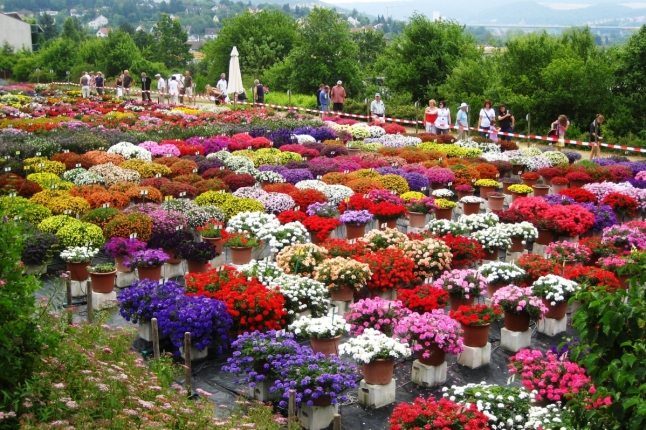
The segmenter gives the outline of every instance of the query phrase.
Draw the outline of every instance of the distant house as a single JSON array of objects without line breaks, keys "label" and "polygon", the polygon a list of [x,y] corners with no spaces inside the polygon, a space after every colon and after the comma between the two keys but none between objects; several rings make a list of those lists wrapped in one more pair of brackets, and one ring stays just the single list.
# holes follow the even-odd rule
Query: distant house
[{"label": "distant house", "polygon": [[195,6],[190,6],[185,9],[186,13],[194,13],[199,12],[203,9],[201,7]]},{"label": "distant house", "polygon": [[214,15],[213,18],[213,22],[218,23],[219,21],[219,17],[218,19],[217,15]]},{"label": "distant house", "polygon": [[58,11],[55,11],[49,10],[47,11],[43,11],[40,13],[45,14],[51,16],[56,16],[58,13]]},{"label": "distant house", "polygon": [[347,22],[353,27],[358,27],[360,23],[359,21],[352,17],[348,17]]},{"label": "distant house", "polygon": [[225,11],[229,9],[228,6],[227,6],[223,4],[215,4],[211,9],[212,11],[221,10]]},{"label": "distant house", "polygon": [[191,32],[192,27],[189,25],[185,25],[187,26],[182,26],[182,30],[187,33],[190,34]]},{"label": "distant house", "polygon": [[255,14],[261,11],[262,10],[256,7],[252,6],[253,7],[248,7],[248,11],[253,14]]},{"label": "distant house", "polygon": [[96,32],[96,36],[102,38],[107,38],[109,33],[111,29],[103,27]]},{"label": "distant house", "polygon": [[80,17],[84,16],[85,13],[80,11],[76,9],[70,9],[70,16],[73,17]]},{"label": "distant house", "polygon": [[17,13],[21,18],[25,18],[25,17],[29,18],[33,18],[34,16],[34,12],[27,10],[19,10],[14,13]]},{"label": "distant house", "polygon": [[202,40],[200,41],[191,41],[187,42],[190,46],[189,52],[195,52],[199,50],[199,48],[203,46],[205,42],[206,41]]},{"label": "distant house", "polygon": [[219,29],[217,28],[205,28],[205,32],[204,37],[205,40],[209,40],[217,38],[218,32],[219,34]]},{"label": "distant house", "polygon": [[146,26],[140,25],[136,27],[135,31],[142,31],[146,32],[147,30]]},{"label": "distant house", "polygon": [[87,25],[91,28],[96,30],[108,24],[108,20],[105,16],[101,15],[98,16],[98,17],[88,23]]},{"label": "distant house", "polygon": [[200,36],[197,34],[190,34],[188,37],[188,42],[196,42],[200,40]]}]

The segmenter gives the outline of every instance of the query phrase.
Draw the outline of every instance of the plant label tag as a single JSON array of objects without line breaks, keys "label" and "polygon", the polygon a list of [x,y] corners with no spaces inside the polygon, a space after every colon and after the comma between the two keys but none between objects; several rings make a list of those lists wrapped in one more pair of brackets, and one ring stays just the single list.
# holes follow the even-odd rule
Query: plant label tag
[{"label": "plant label tag", "polygon": [[161,178],[161,174],[159,173],[158,173],[154,176],[157,178]]},{"label": "plant label tag", "polygon": [[197,173],[198,169],[195,169],[195,167],[192,171],[193,173]]},{"label": "plant label tag", "polygon": [[42,168],[46,165],[45,164],[41,162],[41,163],[38,164],[39,167]]},{"label": "plant label tag", "polygon": [[316,179],[319,180],[323,179],[322,178],[322,176],[321,175],[317,175]]},{"label": "plant label tag", "polygon": [[522,170],[520,171],[518,171],[518,175],[521,175],[522,174]]},{"label": "plant label tag", "polygon": [[81,168],[82,167],[81,163],[76,163],[76,168]]},{"label": "plant label tag", "polygon": [[5,167],[4,171],[6,172],[10,172],[11,171],[11,167]]},{"label": "plant label tag", "polygon": [[496,175],[496,178],[499,178],[500,176],[500,175],[498,172]]},{"label": "plant label tag", "polygon": [[104,203],[103,206],[103,208],[108,208],[110,207],[110,203]]},{"label": "plant label tag", "polygon": [[421,191],[426,191],[427,189],[427,187],[423,187],[422,186]]},{"label": "plant label tag", "polygon": [[356,239],[350,239],[346,242],[348,242],[348,244],[356,244]]},{"label": "plant label tag", "polygon": [[16,155],[20,155],[20,151],[16,151]]},{"label": "plant label tag", "polygon": [[199,156],[200,154],[199,150],[198,152],[197,150],[195,153],[196,156]]},{"label": "plant label tag", "polygon": [[175,231],[180,231],[181,230],[181,226],[179,225],[177,225],[175,229],[177,230]]},{"label": "plant label tag", "polygon": [[168,158],[172,157],[172,154],[169,153],[169,154],[164,155]]},{"label": "plant label tag", "polygon": [[69,153],[69,150],[65,149],[64,151],[63,149],[63,153]]},{"label": "plant label tag", "polygon": [[442,162],[443,158],[444,157],[439,157],[439,160],[437,161]]},{"label": "plant label tag", "polygon": [[221,194],[224,194],[224,190],[219,190],[220,195]]},{"label": "plant label tag", "polygon": [[509,385],[513,382],[515,381],[515,376],[517,375],[513,374],[508,378],[507,379],[507,385]]},{"label": "plant label tag", "polygon": [[300,211],[300,206],[295,206],[294,210],[296,211]]},{"label": "plant label tag", "polygon": [[41,156],[41,152],[37,152],[36,155],[36,156],[40,157]]},{"label": "plant label tag", "polygon": [[452,182],[448,182],[447,184],[450,188],[453,184]]},{"label": "plant label tag", "polygon": [[130,234],[130,239],[136,239],[137,235],[137,233],[134,233]]},{"label": "plant label tag", "polygon": [[382,223],[380,227],[382,228],[386,228],[387,227],[387,223]]},{"label": "plant label tag", "polygon": [[331,151],[330,153],[331,155],[335,155],[335,151]]},{"label": "plant label tag", "polygon": [[346,171],[345,169],[343,173],[345,174],[349,174],[349,170],[346,169]]}]

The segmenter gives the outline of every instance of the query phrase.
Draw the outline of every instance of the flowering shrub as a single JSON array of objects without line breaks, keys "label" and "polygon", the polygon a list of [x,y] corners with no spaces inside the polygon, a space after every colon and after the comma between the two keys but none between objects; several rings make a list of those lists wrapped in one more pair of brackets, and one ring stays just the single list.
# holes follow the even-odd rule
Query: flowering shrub
[{"label": "flowering shrub", "polygon": [[296,244],[282,249],[276,256],[276,262],[279,268],[283,270],[285,273],[290,274],[309,277],[313,277],[313,274],[316,268],[327,256],[327,251],[325,248],[311,244]]},{"label": "flowering shrub", "polygon": [[[459,224],[463,225],[471,231],[479,230],[488,228],[496,226],[499,222],[499,218],[496,214],[492,213],[487,213],[481,214],[477,214],[467,215],[461,215],[458,219]],[[462,200],[466,198],[461,199],[461,202],[466,203]]]},{"label": "flowering shrub", "polygon": [[503,318],[503,313],[498,305],[492,305],[492,306],[481,304],[477,304],[472,306],[459,306],[457,311],[450,310],[450,317],[454,319],[461,324],[468,326],[479,326],[488,325]]},{"label": "flowering shrub", "polygon": [[612,192],[607,195],[601,200],[601,204],[607,205],[611,207],[617,213],[623,216],[635,217],[638,207],[638,202],[633,198],[629,196],[622,194],[618,192]]},{"label": "flowering shrub", "polygon": [[65,248],[60,254],[60,257],[63,261],[68,262],[76,263],[83,262],[88,262],[92,260],[98,253],[99,249],[88,246],[73,246]]},{"label": "flowering shrub", "polygon": [[632,228],[626,225],[619,225],[606,228],[603,233],[603,242],[612,245],[625,251],[628,251],[633,248],[640,249],[638,250],[646,249],[646,234],[637,228]]},{"label": "flowering shrub", "polygon": [[407,236],[395,229],[386,229],[382,230],[371,230],[358,240],[365,243],[367,247],[373,250],[384,249],[390,247],[395,247],[403,243],[407,240]]},{"label": "flowering shrub", "polygon": [[569,197],[573,199],[579,203],[597,203],[597,196],[594,194],[584,189],[580,188],[567,188],[559,191],[559,195]]},{"label": "flowering shrub", "polygon": [[555,205],[546,210],[541,216],[546,219],[550,220],[562,234],[573,237],[583,234],[591,228],[595,221],[594,215],[584,208],[578,205],[571,205],[565,206],[559,205]]},{"label": "flowering shrub", "polygon": [[501,288],[494,293],[492,300],[494,304],[499,305],[505,312],[516,313],[520,313],[525,312],[530,315],[531,319],[536,320],[541,319],[543,315],[548,309],[537,296],[535,296],[531,287],[524,288],[512,285]]},{"label": "flowering shrub", "polygon": [[105,253],[114,258],[120,256],[126,256],[138,251],[143,251],[146,247],[146,243],[140,241],[136,239],[128,239],[120,237],[115,237],[106,242],[103,249],[104,249]]},{"label": "flowering shrub", "polygon": [[511,204],[510,209],[514,210],[522,217],[520,220],[524,220],[533,223],[538,218],[543,217],[543,213],[552,207],[544,200],[540,198],[526,197],[527,198],[518,199]]},{"label": "flowering shrub", "polygon": [[148,322],[162,310],[168,308],[174,304],[176,297],[184,295],[185,291],[183,287],[178,283],[174,281],[167,281],[161,284],[157,281],[153,281],[146,279],[137,281],[122,291],[118,298],[118,302],[120,314],[128,321],[135,323],[140,322]]},{"label": "flowering shrub", "polygon": [[367,327],[380,331],[389,336],[392,336],[401,319],[410,314],[410,311],[402,305],[400,301],[395,302],[377,297],[373,299],[363,299],[351,304],[349,312],[346,316],[346,319],[351,326],[350,334],[355,335],[361,335]]},{"label": "flowering shrub", "polygon": [[339,350],[340,355],[346,355],[350,356],[359,363],[367,364],[379,359],[386,360],[391,360],[409,357],[411,354],[411,350],[408,345],[390,337],[379,331],[371,328],[366,328],[362,333],[356,337],[352,338],[340,345]]},{"label": "flowering shrub", "polygon": [[334,218],[324,217],[313,215],[315,216],[310,216],[303,220],[302,223],[308,231],[316,233],[316,237],[317,237],[319,241],[324,241],[330,234],[334,230],[342,224],[338,219]]},{"label": "flowering shrub", "polygon": [[488,420],[487,416],[478,410],[475,404],[471,403],[467,406],[461,404],[457,404],[447,399],[443,398],[438,401],[431,397],[424,399],[417,397],[413,403],[401,403],[395,407],[392,414],[389,419],[390,426],[390,430],[414,430],[418,429],[437,430],[443,430],[448,428],[459,430],[483,429],[487,428]]},{"label": "flowering shrub", "polygon": [[458,235],[454,236],[450,233],[440,239],[449,247],[449,249],[452,256],[451,266],[454,268],[459,268],[468,267],[481,262],[484,255],[483,247],[480,243],[473,239]]},{"label": "flowering shrub", "polygon": [[152,219],[146,215],[138,213],[133,213],[117,217],[116,217],[105,226],[105,234],[106,238],[121,237],[125,238],[135,234],[137,239],[145,242],[152,236]]},{"label": "flowering shrub", "polygon": [[438,309],[424,314],[413,313],[401,319],[395,328],[395,336],[412,345],[411,349],[416,352],[421,350],[423,358],[430,358],[430,353],[428,350],[434,342],[440,349],[447,353],[454,354],[460,354],[464,349],[461,336],[462,332],[459,323],[454,320],[447,315],[445,315],[443,310]]},{"label": "flowering shrub", "polygon": [[455,295],[467,299],[472,297],[476,298],[486,293],[487,279],[481,275],[478,271],[470,269],[465,270],[455,269],[456,270],[446,271],[433,283],[436,287],[445,289],[451,295]]},{"label": "flowering shrub", "polygon": [[425,227],[431,234],[441,237],[447,235],[451,235],[456,237],[464,235],[469,233],[468,228],[464,225],[453,221],[445,220],[439,220],[435,219],[430,221]]},{"label": "flowering shrub", "polygon": [[401,285],[407,285],[415,279],[413,272],[416,264],[409,258],[407,258],[401,250],[392,248],[380,249],[364,255],[355,257],[357,261],[367,264],[372,274],[367,284],[368,288],[372,290],[386,291],[394,289]]},{"label": "flowering shrub", "polygon": [[556,261],[551,259],[547,259],[537,254],[524,254],[515,262],[524,273],[524,275],[516,279],[513,283],[525,286],[529,286],[539,278],[548,274],[561,273],[562,269],[561,265]]},{"label": "flowering shrub", "polygon": [[147,267],[154,267],[163,265],[170,257],[160,249],[148,249],[140,251],[136,251],[125,257],[123,265],[128,268]]},{"label": "flowering shrub", "polygon": [[534,294],[547,300],[554,306],[557,304],[567,300],[574,295],[579,289],[579,285],[574,281],[555,275],[550,274],[541,277],[533,283],[532,288]]},{"label": "flowering shrub", "polygon": [[298,336],[305,336],[317,339],[328,339],[346,334],[350,330],[350,326],[342,316],[338,315],[333,315],[333,317],[324,316],[319,318],[308,316],[303,317],[296,320],[289,326],[289,330]]},{"label": "flowering shrub", "polygon": [[553,242],[546,248],[545,253],[548,256],[562,264],[569,262],[576,262],[585,263],[590,259],[591,253],[590,249],[585,246],[578,243],[574,243],[567,241],[561,242]]},{"label": "flowering shrub", "polygon": [[477,231],[472,234],[472,238],[480,243],[486,250],[491,252],[500,249],[508,249],[511,245],[511,240],[509,232],[504,225],[498,225],[496,226]]},{"label": "flowering shrub", "polygon": [[313,275],[314,279],[324,284],[331,290],[338,290],[347,287],[353,290],[358,291],[369,282],[372,274],[370,270],[370,266],[361,262],[341,257],[335,257],[333,258],[324,260],[316,266]]},{"label": "flowering shrub", "polygon": [[448,292],[441,288],[436,287],[431,284],[423,284],[412,289],[398,289],[397,296],[405,307],[414,312],[423,313],[432,311],[436,309],[442,309],[449,303],[449,296]]},{"label": "flowering shrub", "polygon": [[401,243],[398,247],[405,252],[403,253],[415,263],[414,274],[417,280],[422,280],[426,278],[432,277],[450,268],[452,257],[449,247],[443,242],[437,239],[430,238],[422,240],[409,240]]}]

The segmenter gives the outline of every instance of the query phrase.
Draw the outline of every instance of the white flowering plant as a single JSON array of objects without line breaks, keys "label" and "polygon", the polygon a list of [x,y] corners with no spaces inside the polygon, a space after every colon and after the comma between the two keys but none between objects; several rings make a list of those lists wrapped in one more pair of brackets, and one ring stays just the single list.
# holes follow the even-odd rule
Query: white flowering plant
[{"label": "white flowering plant", "polygon": [[439,220],[435,219],[437,220],[432,220],[425,226],[425,230],[427,230],[436,236],[443,236],[449,234],[456,236],[463,235],[469,233],[470,228],[464,224],[452,221],[446,220]]},{"label": "white flowering plant", "polygon": [[565,165],[565,166],[569,165],[569,160],[567,156],[561,152],[553,150],[555,151],[547,151],[541,154],[542,156],[549,160],[552,165],[552,167],[560,165]]},{"label": "white flowering plant", "polygon": [[477,203],[481,204],[486,202],[484,199],[476,196],[465,196],[460,199],[460,203]]},{"label": "white flowering plant", "polygon": [[339,354],[350,356],[357,362],[366,364],[374,361],[378,359],[397,359],[409,357],[412,353],[408,344],[397,339],[395,339],[379,331],[372,328],[366,328],[363,333],[354,338],[349,339],[348,341],[340,345],[339,350]]},{"label": "white flowering plant", "polygon": [[487,280],[490,285],[495,286],[502,286],[516,283],[522,280],[526,273],[523,269],[512,263],[496,261],[491,261],[480,266],[478,270]]},{"label": "white flowering plant", "polygon": [[495,214],[490,212],[491,213],[478,214],[466,215],[462,215],[459,217],[457,222],[462,225],[470,231],[472,231],[489,228],[498,225],[499,221],[499,217]]},{"label": "white flowering plant", "polygon": [[122,155],[126,159],[138,159],[150,162],[152,162],[152,156],[151,152],[143,148],[128,142],[120,142],[108,148],[107,153],[111,154],[115,154]]},{"label": "white flowering plant", "polygon": [[472,383],[462,386],[451,386],[451,388],[444,387],[442,396],[459,404],[475,404],[477,409],[488,417],[489,421],[488,425],[492,430],[525,429],[525,424],[529,417],[531,396],[523,387],[515,387],[490,385],[483,382],[479,384]]},{"label": "white flowering plant", "polygon": [[60,253],[60,257],[66,262],[77,263],[82,263],[91,261],[98,253],[100,249],[89,246],[78,246],[68,247]]},{"label": "white flowering plant", "polygon": [[525,167],[530,171],[537,171],[543,168],[547,168],[552,167],[552,163],[549,159],[542,155],[538,155],[530,157],[526,158]]},{"label": "white flowering plant", "polygon": [[285,297],[285,308],[290,316],[295,316],[299,313],[309,310],[313,317],[322,317],[327,314],[330,305],[329,292],[326,286],[321,282],[308,278],[286,274],[282,274],[270,282],[268,286],[279,291]]},{"label": "white flowering plant", "polygon": [[350,324],[340,315],[333,314],[329,316],[319,317],[312,317],[310,316],[301,318],[293,322],[288,328],[291,332],[298,336],[306,336],[317,339],[328,339],[346,334],[350,329]]},{"label": "white flowering plant", "polygon": [[331,204],[337,206],[344,200],[354,195],[354,191],[350,188],[344,185],[336,184],[328,185],[325,191],[322,191],[326,196]]},{"label": "white flowering plant", "polygon": [[376,126],[370,126],[369,125],[368,130],[370,134],[370,138],[378,138],[383,136],[387,133],[385,131],[382,127]]},{"label": "white flowering plant", "polygon": [[546,299],[554,306],[567,300],[576,294],[580,287],[578,283],[553,274],[549,274],[540,277],[533,283],[532,288],[534,295]]},{"label": "white flowering plant", "polygon": [[514,224],[503,224],[503,226],[509,233],[510,237],[514,238],[518,238],[522,239],[524,245],[525,244],[536,240],[538,236],[538,230],[531,222],[524,221]]},{"label": "white flowering plant", "polygon": [[283,248],[297,244],[303,244],[309,242],[310,234],[302,223],[296,221],[280,225],[268,224],[257,230],[257,237],[259,238],[269,246],[272,253],[279,253]]},{"label": "white flowering plant", "polygon": [[479,242],[484,248],[491,251],[497,249],[505,250],[511,246],[511,239],[509,234],[504,226],[498,225],[496,226],[477,231],[472,234],[472,238]]},{"label": "white flowering plant", "polygon": [[311,143],[315,143],[316,141],[317,140],[313,137],[309,135],[294,135],[296,138],[298,142],[298,144]]},{"label": "white flowering plant", "polygon": [[231,153],[225,150],[224,150],[213,153],[206,155],[206,159],[217,159],[221,161],[224,161],[233,156],[232,155]]},{"label": "white flowering plant", "polygon": [[446,189],[442,188],[444,189],[440,189],[434,190],[431,192],[432,196],[438,198],[450,198],[454,196],[454,195],[453,191]]},{"label": "white flowering plant", "polygon": [[575,427],[571,423],[571,413],[568,409],[563,409],[559,401],[555,404],[549,404],[544,407],[536,406],[531,406],[528,414],[528,418],[523,429],[542,430],[568,430]]},{"label": "white flowering plant", "polygon": [[283,176],[278,173],[271,171],[258,171],[256,175],[254,175],[255,179],[260,182],[263,182],[278,183],[283,181]]},{"label": "white flowering plant", "polygon": [[285,274],[283,270],[278,267],[276,263],[262,260],[252,260],[251,262],[242,266],[237,270],[249,278],[254,277],[261,283],[266,286],[273,285],[274,281]]}]

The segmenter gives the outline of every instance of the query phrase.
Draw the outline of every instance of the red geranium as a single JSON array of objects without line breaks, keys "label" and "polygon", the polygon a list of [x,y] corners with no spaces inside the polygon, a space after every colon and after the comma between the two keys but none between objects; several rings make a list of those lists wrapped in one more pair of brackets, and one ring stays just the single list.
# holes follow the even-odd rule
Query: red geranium
[{"label": "red geranium", "polygon": [[604,287],[609,291],[613,291],[620,288],[620,283],[615,274],[597,267],[577,265],[576,266],[566,267],[564,275],[565,278],[577,282],[583,286],[590,288],[599,287]]},{"label": "red geranium", "polygon": [[471,403],[467,406],[455,403],[444,397],[438,401],[431,397],[424,399],[417,397],[413,403],[401,403],[395,407],[389,421],[391,430],[431,430],[462,429],[467,430],[488,429],[488,417],[478,410],[475,404]]},{"label": "red geranium", "polygon": [[379,219],[396,219],[404,215],[407,211],[405,206],[398,205],[388,202],[384,201],[377,204],[373,205],[370,211],[375,216]]},{"label": "red geranium", "polygon": [[516,264],[521,268],[527,272],[523,282],[521,286],[525,287],[533,284],[539,277],[548,275],[549,274],[562,274],[562,267],[554,260],[548,260],[537,254],[524,254],[516,260]]},{"label": "red geranium", "polygon": [[481,326],[490,324],[502,318],[503,312],[499,305],[493,305],[491,306],[483,304],[476,304],[472,306],[459,306],[458,311],[450,311],[450,317],[462,324],[468,326],[472,325],[477,326]]},{"label": "red geranium", "polygon": [[568,189],[561,190],[558,194],[572,198],[578,203],[596,203],[597,199],[596,195],[584,189],[580,188],[566,188]]},{"label": "red geranium", "polygon": [[543,199],[534,197],[526,197],[518,199],[511,204],[510,209],[514,209],[522,216],[525,221],[534,222],[537,217],[542,217],[545,212],[552,207]]},{"label": "red geranium", "polygon": [[336,257],[351,258],[357,257],[363,255],[368,251],[364,242],[359,241],[355,241],[352,243],[345,239],[331,238],[319,245],[328,250],[328,257],[332,258]]},{"label": "red geranium", "polygon": [[579,181],[588,183],[593,181],[593,177],[588,174],[584,172],[580,171],[573,171],[568,173],[564,176],[570,181]]},{"label": "red geranium", "polygon": [[277,217],[280,223],[284,225],[285,224],[296,221],[301,222],[305,220],[307,216],[304,212],[300,211],[289,210],[278,213]]},{"label": "red geranium", "polygon": [[480,263],[485,256],[483,248],[481,244],[475,240],[464,236],[453,236],[452,234],[448,234],[440,239],[448,246],[453,257],[450,265],[455,268],[469,267],[476,263]]},{"label": "red geranium", "polygon": [[613,210],[623,216],[628,216],[632,217],[636,216],[636,212],[638,207],[638,202],[633,198],[617,192],[612,192],[607,195],[600,203],[611,206]]},{"label": "red geranium", "polygon": [[572,237],[581,235],[591,228],[595,221],[594,215],[586,209],[578,205],[553,205],[541,215],[546,219],[551,220],[557,225],[560,232],[565,235]]},{"label": "red geranium", "polygon": [[414,274],[415,262],[404,255],[403,251],[395,248],[388,248],[375,251],[365,255],[356,257],[357,261],[368,264],[372,272],[372,276],[367,285],[372,290],[388,291],[396,288],[401,285],[405,285],[413,281],[415,277]]},{"label": "red geranium", "polygon": [[398,124],[387,124],[383,126],[383,127],[387,134],[406,134],[406,128]]},{"label": "red geranium", "polygon": [[311,189],[297,189],[294,191],[286,193],[291,196],[295,203],[295,207],[297,207],[299,211],[305,212],[308,206],[314,203],[322,203],[328,201],[327,197],[321,192],[317,190]]},{"label": "red geranium", "polygon": [[429,312],[437,309],[441,309],[445,307],[449,301],[449,295],[447,291],[441,288],[433,286],[432,284],[424,284],[411,289],[407,289],[399,288],[397,291],[397,299],[402,301],[404,306],[414,312],[422,313]]},{"label": "red geranium", "polygon": [[374,202],[363,195],[359,194],[355,194],[345,201],[341,202],[339,206],[339,211],[342,215],[346,210],[367,210],[372,213],[371,209],[374,205]]},{"label": "red geranium", "polygon": [[315,232],[317,237],[320,241],[324,241],[334,229],[335,229],[342,224],[338,219],[334,218],[321,217],[316,215],[312,216],[308,216],[302,223],[306,228],[310,232]]},{"label": "red geranium", "polygon": [[501,223],[512,224],[519,223],[526,220],[522,212],[521,212],[516,209],[509,209],[505,211],[499,211],[497,210],[491,211],[498,216]]}]

